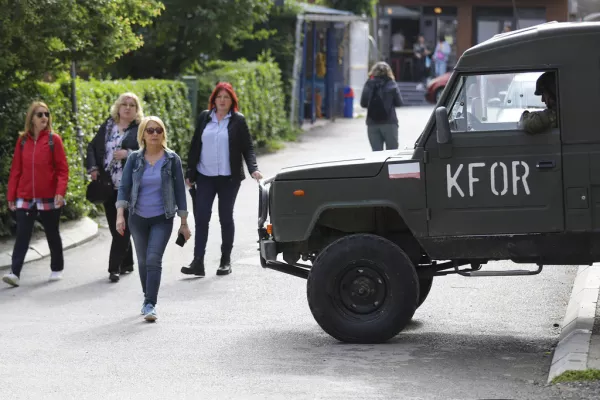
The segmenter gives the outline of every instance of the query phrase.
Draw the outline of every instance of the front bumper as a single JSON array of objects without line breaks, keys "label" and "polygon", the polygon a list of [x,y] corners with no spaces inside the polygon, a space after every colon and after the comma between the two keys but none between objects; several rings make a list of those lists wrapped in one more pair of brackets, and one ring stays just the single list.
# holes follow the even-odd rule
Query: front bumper
[{"label": "front bumper", "polygon": [[268,231],[265,225],[270,215],[269,211],[270,201],[270,192],[268,187],[275,178],[270,178],[259,184],[258,228],[260,260],[262,268],[267,268],[302,278],[307,279],[309,274],[309,269],[300,265],[293,265],[277,260],[278,251],[276,243],[272,235]]}]

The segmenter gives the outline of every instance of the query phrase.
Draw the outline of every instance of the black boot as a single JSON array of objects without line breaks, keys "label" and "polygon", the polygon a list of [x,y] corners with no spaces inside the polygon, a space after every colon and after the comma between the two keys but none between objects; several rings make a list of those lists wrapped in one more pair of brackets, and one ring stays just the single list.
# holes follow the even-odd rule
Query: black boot
[{"label": "black boot", "polygon": [[230,256],[223,255],[221,258],[220,265],[217,271],[217,275],[226,275],[231,273],[232,272],[231,267]]},{"label": "black boot", "polygon": [[194,259],[189,266],[190,267],[182,267],[181,269],[181,273],[188,275],[193,275],[203,277],[205,276],[205,271],[204,262],[202,258],[194,258]]}]

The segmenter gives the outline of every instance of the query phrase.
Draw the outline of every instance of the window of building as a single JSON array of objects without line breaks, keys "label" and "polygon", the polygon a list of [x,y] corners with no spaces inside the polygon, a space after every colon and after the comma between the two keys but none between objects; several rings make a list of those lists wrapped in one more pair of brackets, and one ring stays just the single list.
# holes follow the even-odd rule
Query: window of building
[{"label": "window of building", "polygon": [[544,71],[538,72],[526,72],[478,75],[467,75],[460,77],[457,85],[451,94],[448,108],[451,131],[456,132],[487,131],[500,131],[519,130],[518,123],[524,110],[532,112],[541,111],[547,108],[541,97],[534,94],[537,80]]},{"label": "window of building", "polygon": [[515,10],[511,7],[474,7],[474,32],[475,30],[474,44],[479,44],[493,37],[494,35],[513,30],[528,28],[546,22],[546,12],[544,8],[519,8]]}]

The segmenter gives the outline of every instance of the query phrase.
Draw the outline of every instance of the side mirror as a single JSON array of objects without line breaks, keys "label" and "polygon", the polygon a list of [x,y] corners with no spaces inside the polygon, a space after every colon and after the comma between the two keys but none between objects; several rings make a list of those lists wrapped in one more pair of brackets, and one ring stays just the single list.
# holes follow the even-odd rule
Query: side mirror
[{"label": "side mirror", "polygon": [[449,121],[448,118],[448,113],[446,107],[440,106],[435,110],[436,118],[436,122],[437,138],[439,154],[440,158],[450,158],[452,155],[451,134]]},{"label": "side mirror", "polygon": [[448,117],[448,113],[446,107],[440,106],[435,110],[436,118],[437,142],[440,144],[445,144],[449,143],[451,139],[450,128]]}]

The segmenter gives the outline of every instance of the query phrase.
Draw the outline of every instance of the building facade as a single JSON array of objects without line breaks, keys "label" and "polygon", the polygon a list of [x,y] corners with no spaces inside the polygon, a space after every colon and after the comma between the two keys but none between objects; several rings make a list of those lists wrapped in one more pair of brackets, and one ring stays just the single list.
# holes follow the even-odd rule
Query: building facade
[{"label": "building facade", "polygon": [[397,81],[414,82],[414,60],[413,45],[420,34],[424,36],[428,47],[433,51],[441,35],[449,45],[451,50],[446,69],[450,71],[462,53],[471,47],[486,40],[499,33],[509,30],[516,30],[551,21],[569,21],[569,0],[403,0],[380,0],[377,10],[376,27],[380,57],[388,62],[393,67]]}]

